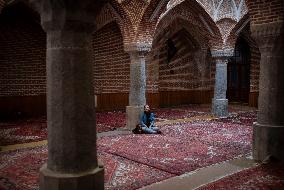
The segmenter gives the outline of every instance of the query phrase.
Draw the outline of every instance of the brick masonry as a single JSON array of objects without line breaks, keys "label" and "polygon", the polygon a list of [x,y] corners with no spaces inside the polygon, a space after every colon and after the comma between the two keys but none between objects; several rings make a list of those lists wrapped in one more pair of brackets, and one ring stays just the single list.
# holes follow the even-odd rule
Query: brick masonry
[{"label": "brick masonry", "polygon": [[119,28],[116,22],[111,22],[105,26],[101,29],[95,32],[93,36],[93,49],[94,61],[93,66],[94,74],[95,94],[108,93],[128,93],[130,86],[129,76],[130,70],[130,58],[128,54],[124,51],[123,46],[123,39]]},{"label": "brick masonry", "polygon": [[0,19],[0,92],[0,97],[11,96],[31,96],[46,94],[46,70],[45,66],[46,56],[46,36],[39,23],[39,19],[35,18],[20,5],[9,11],[7,9],[3,9]]},{"label": "brick masonry", "polygon": [[[170,60],[168,53],[169,48],[165,39],[160,43],[155,46],[152,51],[151,63],[149,65],[150,70],[147,76],[148,80],[147,89],[154,92],[157,91],[169,91],[192,90],[206,90],[213,89],[214,83],[214,79],[211,78],[211,63],[211,59],[210,52],[201,52],[199,48],[198,44],[194,44],[188,37],[190,34],[184,29],[183,29],[173,34],[169,39],[173,42],[173,46],[176,48],[176,52]],[[203,57],[204,55],[204,60],[200,60],[199,58]]]},{"label": "brick masonry", "polygon": [[[94,75],[94,88],[96,96],[110,104],[112,97],[123,97],[123,103],[114,104],[121,108],[128,103],[130,60],[129,56],[124,50],[125,45],[134,41],[149,43],[153,43],[153,47],[146,60],[147,94],[154,94],[157,100],[159,92],[174,91],[213,91],[215,79],[215,65],[212,61],[210,53],[206,54],[204,64],[200,64],[201,47],[204,50],[214,43],[220,45],[220,35],[228,36],[228,32],[223,33],[216,31],[222,28],[232,28],[248,11],[244,4],[240,11],[239,20],[235,18],[233,12],[228,12],[227,17],[219,14],[214,26],[214,10],[209,10],[205,0],[200,6],[193,2],[183,4],[170,11],[166,1],[159,5],[159,1],[152,1],[148,4],[141,2],[132,6],[142,5],[142,9],[135,9],[143,12],[136,15],[134,9],[129,7],[126,1],[121,4],[116,2],[109,3],[98,19],[100,28],[93,34]],[[44,96],[46,92],[45,86],[46,82],[45,57],[46,36],[41,28],[38,16],[28,11],[26,7],[21,5],[13,9],[9,8],[3,8],[0,17],[0,97],[39,96]],[[277,22],[283,20],[283,9],[280,1],[274,0],[270,1],[248,1],[248,6],[253,24],[261,24],[265,22]],[[244,32],[251,47],[251,73],[250,92],[258,92],[258,83],[260,54],[257,45],[250,36],[250,32]],[[169,61],[167,39],[170,38],[177,50],[176,54]],[[169,15],[165,16],[163,21],[159,20],[161,14],[169,10]],[[17,17],[13,15],[16,11],[24,14]],[[194,7],[192,15],[186,13]],[[207,13],[200,11],[201,6],[205,9]],[[0,8],[5,4],[0,0]],[[161,24],[156,28],[158,20]],[[226,8],[222,5],[220,11]],[[236,40],[232,37],[230,43]],[[212,18],[210,20],[207,12]],[[115,108],[110,106],[109,110]],[[182,21],[177,21],[180,17]],[[201,16],[206,22],[202,21]]]},{"label": "brick masonry", "polygon": [[283,22],[284,20],[284,4],[283,0],[246,0],[249,11],[252,24],[253,25],[260,25],[270,23]]}]

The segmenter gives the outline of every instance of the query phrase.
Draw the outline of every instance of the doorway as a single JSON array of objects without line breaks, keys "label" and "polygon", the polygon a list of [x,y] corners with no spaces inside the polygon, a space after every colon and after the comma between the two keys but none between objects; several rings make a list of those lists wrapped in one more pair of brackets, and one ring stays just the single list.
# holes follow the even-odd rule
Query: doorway
[{"label": "doorway", "polygon": [[236,46],[234,52],[234,56],[229,60],[228,65],[228,81],[227,96],[230,102],[244,103],[248,103],[249,102],[250,80],[250,49],[249,45],[245,39],[241,37],[239,37],[236,43]]}]

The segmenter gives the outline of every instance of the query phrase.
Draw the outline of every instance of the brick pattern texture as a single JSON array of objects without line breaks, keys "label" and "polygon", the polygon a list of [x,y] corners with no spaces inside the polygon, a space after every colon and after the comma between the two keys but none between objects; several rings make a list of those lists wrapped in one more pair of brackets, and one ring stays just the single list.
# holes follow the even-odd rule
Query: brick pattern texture
[{"label": "brick pattern texture", "polygon": [[[178,24],[173,23],[170,30],[167,30],[167,22],[164,28],[157,30],[166,30],[161,35],[157,37],[157,43],[153,43],[153,48],[146,58],[147,92],[152,93],[158,93],[159,91],[202,90],[213,90],[215,79],[215,66],[209,52],[202,52],[200,48],[204,41],[208,43],[207,38],[209,32],[199,18],[198,14],[194,15],[184,15],[182,11],[183,5],[176,9],[180,11],[171,13],[170,16],[185,16],[190,23],[195,23],[196,28],[202,28],[202,34],[198,34],[196,31],[189,34],[186,28],[184,29],[175,30]],[[1,13],[0,20],[0,96],[28,96],[41,95],[46,93],[46,70],[45,66],[46,36],[40,25],[39,19],[34,15],[21,6],[14,8],[4,8]],[[94,84],[95,94],[120,93],[129,93],[130,56],[124,51],[124,45],[136,38],[141,40],[146,36],[155,36],[149,32],[154,32],[153,27],[159,16],[155,17],[152,23],[143,23],[150,18],[155,8],[143,8],[145,15],[137,15],[130,19],[132,28],[136,23],[138,26],[133,33],[121,32],[122,25],[118,25],[115,21],[109,22],[93,34],[93,54]],[[277,8],[282,5],[280,0],[262,1],[248,1],[249,9],[252,13],[252,24],[261,24],[265,22],[277,22],[283,20],[283,8]],[[260,54],[256,44],[249,36],[249,32],[247,32],[247,39],[251,48],[251,73],[250,92],[258,91],[259,66]],[[112,7],[122,19],[126,18],[125,14],[132,15],[136,15],[134,10],[122,12],[121,9],[128,7],[126,4],[120,7],[117,3]],[[171,40],[177,51],[173,57],[168,61],[168,56],[169,48],[167,43],[167,39]],[[159,15],[167,8],[165,3],[159,11]],[[158,6],[158,1],[149,4],[152,6]],[[186,9],[194,5],[189,4],[184,5]],[[209,26],[214,30],[212,23],[208,21]],[[137,34],[136,32],[146,32],[146,34]],[[141,22],[135,21],[136,16]],[[204,55],[204,61],[199,60]],[[3,4],[0,0],[0,9]],[[126,34],[136,35],[130,37]],[[200,41],[197,45],[195,40]],[[261,10],[257,10],[260,6]],[[147,39],[143,42],[148,42]]]},{"label": "brick pattern texture", "polygon": [[115,22],[111,22],[105,26],[101,29],[95,32],[93,36],[93,49],[94,61],[93,66],[94,74],[95,94],[108,93],[125,93],[129,92],[130,86],[129,76],[130,74],[130,58],[128,54],[124,51],[123,46],[123,41],[122,36],[120,30],[118,26]]},{"label": "brick pattern texture", "polygon": [[[147,70],[148,72],[147,79],[148,77],[147,89],[152,92],[159,91],[168,91],[191,90],[209,90],[214,88],[214,78],[211,78],[212,74],[212,61],[209,51],[201,52],[199,48],[198,44],[194,44],[189,38],[188,32],[184,29],[178,31],[169,38],[172,42],[176,49],[176,52],[169,61],[169,47],[166,39],[162,39],[160,43],[154,46],[151,54],[149,60],[151,60]],[[204,60],[200,59],[204,56]]]},{"label": "brick pattern texture", "polygon": [[284,1],[282,0],[246,0],[249,11],[250,17],[251,17],[252,25],[259,25],[267,23],[283,22],[284,20]]},{"label": "brick pattern texture", "polygon": [[13,10],[3,9],[0,18],[0,96],[28,96],[44,94],[46,93],[46,51],[46,36],[37,19],[33,18],[29,14],[25,12],[26,10],[21,7],[16,7]]}]

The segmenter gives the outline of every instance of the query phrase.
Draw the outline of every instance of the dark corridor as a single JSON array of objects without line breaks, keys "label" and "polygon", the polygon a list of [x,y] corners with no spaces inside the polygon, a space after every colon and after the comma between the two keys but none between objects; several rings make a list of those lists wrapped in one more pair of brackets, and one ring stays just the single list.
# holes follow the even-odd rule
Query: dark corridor
[{"label": "dark corridor", "polygon": [[236,44],[234,56],[229,60],[228,65],[228,85],[227,96],[230,102],[248,103],[249,99],[250,83],[250,48],[247,42],[241,37],[239,37]]}]

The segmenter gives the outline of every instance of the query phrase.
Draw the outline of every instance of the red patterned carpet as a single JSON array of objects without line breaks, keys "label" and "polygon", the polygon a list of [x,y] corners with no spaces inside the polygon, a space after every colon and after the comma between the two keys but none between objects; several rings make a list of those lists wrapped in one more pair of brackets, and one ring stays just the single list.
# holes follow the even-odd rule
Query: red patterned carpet
[{"label": "red patterned carpet", "polygon": [[272,164],[267,164],[256,167],[251,169],[245,170],[235,174],[229,176],[205,186],[199,188],[198,190],[283,190],[284,188],[284,165],[282,164],[278,164],[274,163]]},{"label": "red patterned carpet", "polygon": [[172,125],[166,125],[161,127],[162,135],[129,135],[113,137],[104,137],[99,139],[99,149],[138,162],[152,166],[164,171],[178,175],[203,167],[237,157],[243,155],[249,154],[251,150],[251,144],[250,140],[252,135],[251,127],[243,126],[236,124],[224,124],[213,121],[213,122],[200,121],[196,123],[184,123]]},{"label": "red patterned carpet", "polygon": [[23,119],[15,121],[4,122],[0,122],[0,146],[9,145],[22,143],[38,141],[47,139],[47,131],[46,118],[43,117],[41,118]]},{"label": "red patterned carpet", "polygon": [[[162,135],[120,135],[98,138],[98,154],[99,158],[105,165],[105,183],[106,189],[135,189],[178,175],[240,156],[250,154],[251,148],[252,129],[251,125],[256,119],[256,112],[233,107],[229,109],[233,111],[228,118],[222,119],[180,121],[169,124],[160,124]],[[45,145],[37,148],[21,149],[16,151],[4,152],[0,152],[0,190],[29,190],[38,189],[38,173],[40,166],[46,161],[47,153],[47,149]],[[22,122],[15,125],[8,123],[2,124],[2,131],[1,143],[8,143],[34,141],[46,138],[46,128],[45,119],[39,120],[31,120],[21,127]],[[157,117],[163,120],[179,119],[200,116],[204,116],[208,115],[209,106],[192,107],[187,107],[175,108],[170,112],[171,109],[163,109],[157,110]],[[106,113],[100,113],[97,115],[98,131],[110,130],[121,127],[125,125],[125,113],[121,112],[110,112]],[[15,136],[20,138],[10,138]]]},{"label": "red patterned carpet", "polygon": [[[0,122],[0,146],[24,143],[38,141],[47,139],[47,129],[46,120],[45,116],[40,118],[22,119],[21,120],[13,121]],[[177,119],[182,119],[189,118],[197,116],[208,115],[210,114],[210,105],[190,105],[174,108],[166,108],[158,109],[154,110],[158,121],[172,120]],[[125,119],[126,117],[125,112],[119,111],[112,112],[104,112],[96,114],[97,130],[99,133],[113,130],[124,127],[126,123]],[[256,111],[248,111],[249,107],[234,106],[230,106],[229,109],[232,112],[230,118],[219,120],[225,123],[228,122],[250,125],[256,120]]]},{"label": "red patterned carpet", "polygon": [[[8,145],[24,143],[38,141],[47,139],[47,126],[45,116],[40,118],[22,119],[21,120],[13,121],[0,122],[0,146]],[[102,132],[115,130],[116,128],[120,128],[125,126],[125,113],[120,111],[116,111],[112,112],[96,113],[97,130],[99,133]]]},{"label": "red patterned carpet", "polygon": [[[43,163],[46,162],[47,156],[47,147],[45,146],[35,148],[23,149],[19,151],[13,151],[6,153],[0,153],[0,190],[33,190],[38,189],[38,185],[39,181],[38,172]],[[120,157],[103,152],[98,152],[98,159],[104,163],[105,167],[105,188],[110,190],[129,189],[136,189],[140,187],[154,183],[174,176],[174,175],[133,161]]]}]

